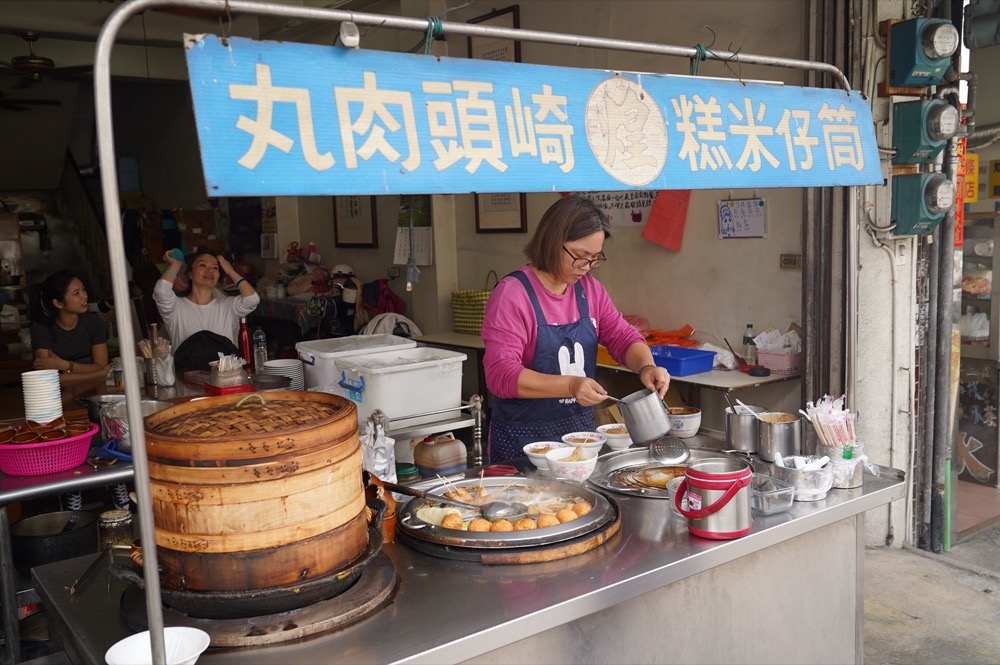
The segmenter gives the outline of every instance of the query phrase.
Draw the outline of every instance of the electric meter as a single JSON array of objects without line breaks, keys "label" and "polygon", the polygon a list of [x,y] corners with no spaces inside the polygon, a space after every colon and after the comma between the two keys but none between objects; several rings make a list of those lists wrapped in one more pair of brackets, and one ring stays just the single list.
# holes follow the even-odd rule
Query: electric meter
[{"label": "electric meter", "polygon": [[950,64],[950,59],[959,47],[959,33],[950,21],[943,19],[929,19],[921,18],[894,23],[890,29],[890,46],[888,58],[889,80],[891,86],[926,86],[940,83]]},{"label": "electric meter", "polygon": [[929,162],[940,153],[948,141],[958,133],[960,126],[960,112],[955,106],[944,100],[932,99],[893,104],[893,138],[896,152],[892,162],[896,164],[909,164]]},{"label": "electric meter", "polygon": [[951,57],[957,50],[959,46],[959,34],[957,28],[949,22],[927,24],[921,34],[921,42],[926,56],[931,60],[938,60]]},{"label": "electric meter", "polygon": [[892,180],[892,220],[896,225],[892,232],[895,235],[931,234],[940,222],[955,205],[956,190],[952,181],[941,173],[924,173],[918,174],[894,176]]}]

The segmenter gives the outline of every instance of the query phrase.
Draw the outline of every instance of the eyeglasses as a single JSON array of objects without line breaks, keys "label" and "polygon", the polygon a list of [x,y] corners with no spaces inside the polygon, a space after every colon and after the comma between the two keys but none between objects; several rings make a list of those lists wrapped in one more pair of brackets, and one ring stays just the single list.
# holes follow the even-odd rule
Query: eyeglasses
[{"label": "eyeglasses", "polygon": [[590,269],[594,269],[599,267],[607,261],[607,257],[601,252],[597,258],[591,259],[576,256],[564,246],[563,247],[564,251],[572,258],[572,267],[579,269],[589,268]]}]

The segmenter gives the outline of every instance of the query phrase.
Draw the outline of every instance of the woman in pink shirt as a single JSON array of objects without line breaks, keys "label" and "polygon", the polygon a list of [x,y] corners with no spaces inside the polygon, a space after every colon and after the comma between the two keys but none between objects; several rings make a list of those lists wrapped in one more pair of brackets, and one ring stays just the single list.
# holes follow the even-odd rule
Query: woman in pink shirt
[{"label": "woman in pink shirt", "polygon": [[664,396],[670,383],[666,369],[656,366],[643,336],[625,321],[602,286],[589,272],[606,261],[602,245],[610,235],[610,222],[591,200],[574,195],[557,200],[544,214],[525,251],[529,263],[502,279],[487,302],[482,330],[485,346],[484,369],[488,387],[494,397],[489,436],[489,459],[495,464],[521,455],[524,444],[541,440],[558,440],[564,433],[594,430],[593,407],[606,399],[608,393],[595,379],[597,344],[604,344],[617,362],[638,373],[643,386]]}]

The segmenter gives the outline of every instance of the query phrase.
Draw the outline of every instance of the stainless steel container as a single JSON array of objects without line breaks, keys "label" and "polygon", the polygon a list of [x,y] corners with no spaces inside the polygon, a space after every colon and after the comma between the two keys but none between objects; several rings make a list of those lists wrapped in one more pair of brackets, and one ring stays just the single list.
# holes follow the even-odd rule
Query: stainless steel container
[{"label": "stainless steel container", "polygon": [[[833,486],[834,480],[832,463],[827,463],[825,467],[815,470],[805,471],[773,465],[773,475],[777,478],[791,484],[795,487],[794,501],[801,502],[819,501],[826,497],[827,493]],[[821,458],[814,456],[807,456],[806,462],[816,461]]]},{"label": "stainless steel container", "polygon": [[[675,508],[689,521],[689,531],[692,535],[712,539],[733,539],[748,534],[752,528],[751,507],[751,489],[752,469],[749,463],[735,457],[699,459],[689,463],[684,478],[673,498]],[[682,505],[686,497],[688,506]]]},{"label": "stainless steel container", "polygon": [[770,462],[775,461],[776,454],[786,457],[801,454],[801,417],[796,414],[777,412],[763,412],[758,422],[759,430],[759,440],[757,453],[761,459]]},{"label": "stainless steel container", "polygon": [[[127,414],[127,406],[125,400],[106,403],[101,409],[100,415],[102,439],[106,441],[117,440],[115,451],[131,455],[131,444]],[[161,410],[174,406],[174,403],[168,401],[149,398],[141,398],[140,405],[141,411],[144,418]]]},{"label": "stainless steel container", "polygon": [[[725,409],[726,419],[726,436],[727,448],[753,453],[758,451],[759,436],[760,436],[757,418],[742,407],[737,407],[734,413],[733,407],[729,407]],[[749,409],[758,414],[766,412],[766,407],[746,405]]]},{"label": "stainless steel container", "polygon": [[619,401],[618,406],[624,420],[630,436],[635,443],[642,444],[647,443],[667,434],[671,431],[671,424],[667,409],[657,393],[644,388],[627,396]]}]

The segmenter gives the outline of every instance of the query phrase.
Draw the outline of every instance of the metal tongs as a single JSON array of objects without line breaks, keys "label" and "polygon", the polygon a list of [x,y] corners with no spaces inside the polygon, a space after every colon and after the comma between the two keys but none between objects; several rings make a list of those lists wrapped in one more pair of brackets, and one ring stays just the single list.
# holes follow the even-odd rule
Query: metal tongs
[{"label": "metal tongs", "polygon": [[[70,596],[74,595],[83,588],[83,587],[100,567],[107,557],[109,566],[111,562],[111,555],[112,549],[109,547],[104,549],[92,563],[76,581],[69,587],[67,587]],[[110,573],[108,579],[108,589],[110,593]]]}]

